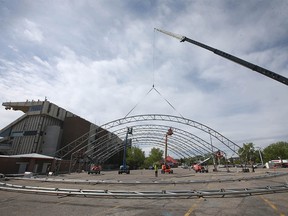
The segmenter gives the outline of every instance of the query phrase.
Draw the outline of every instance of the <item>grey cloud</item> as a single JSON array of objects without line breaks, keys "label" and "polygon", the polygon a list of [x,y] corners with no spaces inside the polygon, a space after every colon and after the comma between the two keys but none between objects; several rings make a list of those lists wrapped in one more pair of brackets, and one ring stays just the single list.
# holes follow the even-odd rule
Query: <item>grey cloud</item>
[{"label": "grey cloud", "polygon": [[[288,127],[283,117],[287,116],[287,87],[250,70],[228,61],[212,53],[187,43],[181,43],[175,39],[154,31],[155,27],[178,33],[220,49],[277,72],[287,77],[287,4],[284,0],[274,4],[267,0],[246,2],[224,1],[148,1],[63,1],[22,1],[21,3],[14,1],[5,2],[0,8],[1,29],[0,46],[4,52],[0,53],[0,88],[2,101],[22,101],[28,99],[44,99],[46,95],[49,100],[91,121],[99,124],[123,117],[140,101],[142,101],[132,114],[159,112],[176,115],[180,113],[186,117],[199,121],[218,130],[233,140],[252,142],[254,137],[257,145],[268,145],[272,137],[287,138],[287,133],[282,129]],[[144,97],[153,84],[178,110],[173,110],[159,95],[152,93]],[[5,117],[0,126],[4,127],[9,120]],[[0,110],[2,120],[8,111]],[[265,136],[270,130],[274,135]],[[255,139],[263,136],[263,139]]]}]

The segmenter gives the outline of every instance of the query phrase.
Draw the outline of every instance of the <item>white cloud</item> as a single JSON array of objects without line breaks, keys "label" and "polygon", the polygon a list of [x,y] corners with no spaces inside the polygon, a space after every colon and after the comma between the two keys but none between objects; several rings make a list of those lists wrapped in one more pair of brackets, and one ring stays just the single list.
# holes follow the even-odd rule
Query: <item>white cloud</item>
[{"label": "white cloud", "polygon": [[12,45],[7,46],[14,51],[17,52],[18,52],[18,49]]},{"label": "white cloud", "polygon": [[[215,2],[208,4],[201,1],[180,1],[176,3],[159,1],[136,3],[132,1],[116,1],[112,4],[106,1],[62,2],[58,4],[45,1],[20,3],[17,11],[11,4],[5,6],[7,13],[0,20],[5,20],[0,40],[0,48],[5,51],[0,53],[0,87],[2,101],[19,101],[43,99],[47,96],[48,100],[93,122],[100,124],[123,117],[139,102],[132,114],[150,113],[181,114],[185,117],[195,120],[213,128],[232,140],[243,142],[254,142],[258,145],[266,145],[281,139],[288,139],[286,118],[288,101],[287,86],[277,82],[186,42],[182,43],[173,38],[154,31],[154,27],[160,28],[186,36],[235,55],[288,77],[287,50],[287,4],[280,2],[270,10],[270,1],[266,0],[259,5],[258,1],[248,3],[224,1]],[[1,129],[14,119],[14,115],[7,119],[7,111],[3,108],[0,112],[1,119],[6,119],[0,122]],[[144,97],[154,83],[156,88],[177,110],[173,110],[155,91]]]},{"label": "white cloud", "polygon": [[43,39],[43,35],[41,30],[40,30],[39,26],[38,26],[33,22],[27,19],[24,20],[24,25],[23,34],[28,40],[37,42],[41,43]]}]

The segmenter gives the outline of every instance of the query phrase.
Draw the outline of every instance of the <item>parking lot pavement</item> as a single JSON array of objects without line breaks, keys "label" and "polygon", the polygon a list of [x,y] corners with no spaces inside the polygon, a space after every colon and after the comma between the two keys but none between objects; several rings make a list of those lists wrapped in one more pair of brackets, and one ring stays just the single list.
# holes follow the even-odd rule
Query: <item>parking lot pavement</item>
[{"label": "parking lot pavement", "polygon": [[[288,211],[287,192],[283,193],[264,194],[227,197],[190,197],[181,198],[177,197],[171,198],[115,198],[111,197],[107,198],[101,198],[78,196],[57,196],[38,194],[0,191],[0,211],[2,216],[11,215],[41,215],[45,216],[56,215],[96,215],[118,215],[132,216],[141,215],[185,216],[200,215],[273,215],[288,215]],[[195,173],[188,169],[175,168],[173,174],[159,174],[157,179],[154,175],[154,172],[150,170],[133,170],[130,175],[118,175],[117,171],[104,171],[99,175],[89,175],[86,173],[75,173],[68,175],[63,175],[52,177],[57,179],[84,180],[100,180],[107,183],[100,184],[76,183],[62,183],[51,181],[43,181],[19,180],[12,179],[8,181],[11,184],[41,186],[46,187],[95,189],[137,191],[179,190],[205,190],[235,188],[247,188],[280,184],[287,183],[287,176],[268,178],[252,179],[250,178],[265,175],[268,170],[255,170],[255,173],[242,173],[236,170],[231,170],[229,173],[224,170],[214,173]],[[272,172],[288,172],[288,169],[280,169],[278,170],[269,170]],[[109,181],[125,182],[123,184],[109,184]],[[218,181],[204,182],[207,180],[216,180]],[[197,183],[186,183],[193,180]],[[227,179],[231,181],[220,181]]]}]

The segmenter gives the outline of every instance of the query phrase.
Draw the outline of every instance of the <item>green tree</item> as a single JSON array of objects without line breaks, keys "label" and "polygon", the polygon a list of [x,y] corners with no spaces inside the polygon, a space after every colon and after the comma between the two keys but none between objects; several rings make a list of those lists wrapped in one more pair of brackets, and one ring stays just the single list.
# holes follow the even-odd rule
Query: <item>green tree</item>
[{"label": "green tree", "polygon": [[163,158],[163,154],[164,152],[158,148],[152,148],[150,152],[148,157],[146,158],[145,163],[145,167],[148,168],[150,166],[155,165],[153,164],[158,163],[158,165],[160,165],[159,163]]},{"label": "green tree", "polygon": [[200,161],[198,160],[202,160],[204,157],[200,155],[197,155],[199,156],[190,157],[186,159],[186,164],[190,166],[198,162]]},{"label": "green tree", "polygon": [[257,156],[257,154],[255,150],[254,145],[253,143],[246,143],[246,144],[244,143],[242,148],[239,148],[238,153],[240,157],[240,160],[246,164],[248,163],[251,164],[255,163]]},{"label": "green tree", "polygon": [[263,151],[264,160],[267,162],[274,159],[274,160],[279,158],[284,159],[288,159],[288,144],[287,142],[279,141],[281,142],[274,143],[265,148]]},{"label": "green tree", "polygon": [[126,157],[127,163],[131,168],[136,169],[142,166],[143,166],[145,159],[145,153],[140,148],[136,147],[132,147],[127,149],[127,159]]}]

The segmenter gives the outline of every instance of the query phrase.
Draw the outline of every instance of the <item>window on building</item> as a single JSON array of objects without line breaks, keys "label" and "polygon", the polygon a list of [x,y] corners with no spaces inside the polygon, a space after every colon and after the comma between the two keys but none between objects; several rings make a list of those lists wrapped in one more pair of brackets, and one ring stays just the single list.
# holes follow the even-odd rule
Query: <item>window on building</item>
[{"label": "window on building", "polygon": [[31,106],[29,109],[29,111],[41,111],[42,109],[42,105],[33,105],[35,106]]},{"label": "window on building", "polygon": [[19,137],[23,136],[23,131],[16,131],[11,133],[11,137]]},{"label": "window on building", "polygon": [[58,106],[57,113],[57,117],[58,117],[60,112],[60,108]]},{"label": "window on building", "polygon": [[24,136],[35,136],[37,133],[37,131],[25,131],[24,134]]}]

